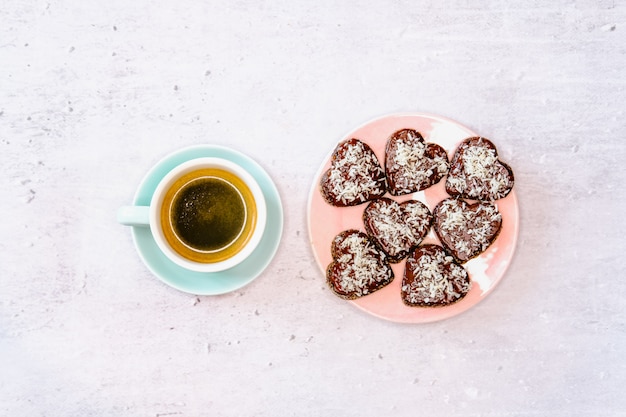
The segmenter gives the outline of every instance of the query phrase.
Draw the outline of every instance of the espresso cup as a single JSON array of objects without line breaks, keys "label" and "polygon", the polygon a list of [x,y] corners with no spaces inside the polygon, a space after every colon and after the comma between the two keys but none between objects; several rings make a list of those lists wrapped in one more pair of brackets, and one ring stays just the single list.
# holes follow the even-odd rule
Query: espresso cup
[{"label": "espresso cup", "polygon": [[148,226],[156,243],[165,256],[181,267],[198,272],[217,272],[231,268],[245,260],[259,244],[265,229],[267,214],[266,202],[262,190],[252,175],[235,163],[221,158],[206,157],[190,160],[179,165],[166,174],[156,187],[149,206],[125,206],[118,210],[118,222],[133,226]]}]

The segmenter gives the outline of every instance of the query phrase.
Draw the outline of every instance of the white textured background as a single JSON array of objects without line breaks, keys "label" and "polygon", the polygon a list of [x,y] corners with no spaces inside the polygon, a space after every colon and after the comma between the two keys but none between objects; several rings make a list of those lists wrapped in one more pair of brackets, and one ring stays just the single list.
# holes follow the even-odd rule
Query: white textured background
[{"label": "white textured background", "polygon": [[[625,210],[626,5],[624,1],[310,1],[147,1],[3,0],[0,15],[0,414],[8,416],[588,416],[626,416],[626,313]],[[317,167],[343,134],[373,117],[403,111],[425,111],[453,118],[497,142],[501,155],[515,169],[521,212],[521,234],[515,260],[499,287],[483,303],[457,318],[428,325],[400,325],[372,318],[330,294],[313,260],[306,233],[306,199]],[[205,143],[229,145],[250,155],[264,166],[279,186],[285,209],[285,229],[279,252],[265,273],[250,285],[230,295],[199,298],[172,290],[150,274],[137,255],[128,229],[115,223],[116,208],[129,203],[145,172],[164,155],[185,146]]]}]

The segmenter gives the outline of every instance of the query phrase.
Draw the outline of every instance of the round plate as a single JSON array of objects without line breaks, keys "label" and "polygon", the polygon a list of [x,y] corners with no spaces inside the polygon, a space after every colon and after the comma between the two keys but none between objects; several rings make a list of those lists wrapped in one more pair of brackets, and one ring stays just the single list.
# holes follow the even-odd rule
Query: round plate
[{"label": "round plate", "polygon": [[261,241],[253,253],[241,263],[228,270],[212,273],[190,271],[175,264],[165,257],[156,244],[148,227],[131,227],[134,242],[141,258],[151,272],[167,284],[181,291],[199,295],[217,295],[233,291],[246,285],[258,277],[268,265],[277,251],[283,228],[283,210],[278,190],[267,173],[253,160],[247,156],[229,148],[211,145],[200,145],[182,149],[167,156],[155,165],[148,173],[140,185],[133,201],[134,205],[149,205],[153,194],[160,180],[174,167],[189,160],[201,157],[220,157],[241,165],[257,180],[265,196],[267,205],[267,225]]},{"label": "round plate", "polygon": [[[359,308],[375,316],[395,322],[422,323],[445,319],[464,312],[484,299],[496,286],[503,276],[513,256],[518,235],[519,221],[518,204],[514,189],[508,196],[495,202],[503,218],[501,232],[493,244],[482,254],[464,264],[472,281],[472,288],[462,300],[449,306],[441,307],[409,307],[402,302],[400,289],[406,261],[391,265],[395,278],[389,285],[374,293],[350,302]],[[434,142],[445,148],[451,158],[458,144],[465,138],[478,135],[465,126],[446,118],[425,114],[405,114],[386,116],[369,122],[346,135],[342,140],[358,138],[370,146],[383,166],[386,142],[395,131],[406,128],[414,129],[420,132],[427,142]],[[308,225],[310,241],[317,263],[325,278],[327,266],[333,261],[330,250],[332,239],[341,231],[352,228],[364,231],[362,216],[366,204],[350,207],[335,207],[325,202],[320,191],[320,183],[323,173],[329,168],[333,149],[324,161],[316,176],[309,196],[308,211]],[[398,202],[413,199],[423,201],[432,211],[438,202],[448,197],[444,180],[423,191],[398,197],[385,194]],[[432,228],[423,243],[440,243]]]}]

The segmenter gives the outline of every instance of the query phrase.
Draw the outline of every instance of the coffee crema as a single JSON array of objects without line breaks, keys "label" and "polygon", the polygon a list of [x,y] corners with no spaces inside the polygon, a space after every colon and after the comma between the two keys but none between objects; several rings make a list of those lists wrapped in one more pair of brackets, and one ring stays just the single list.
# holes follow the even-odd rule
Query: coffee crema
[{"label": "coffee crema", "polygon": [[235,255],[248,243],[255,229],[257,213],[254,197],[247,185],[237,176],[225,170],[214,168],[205,168],[193,171],[182,176],[173,183],[166,193],[160,209],[160,220],[165,238],[171,248],[184,258],[197,262],[208,263],[221,262]]}]

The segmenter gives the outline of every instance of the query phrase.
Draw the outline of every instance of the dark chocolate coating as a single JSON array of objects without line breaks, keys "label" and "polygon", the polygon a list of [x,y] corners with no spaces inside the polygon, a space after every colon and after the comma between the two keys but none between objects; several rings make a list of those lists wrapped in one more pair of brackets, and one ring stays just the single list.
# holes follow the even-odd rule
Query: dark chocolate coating
[{"label": "dark chocolate coating", "polygon": [[333,261],[327,266],[326,280],[329,287],[336,295],[343,299],[352,300],[362,297],[377,291],[387,285],[395,278],[384,252],[380,250],[368,235],[358,230],[351,229],[342,232],[333,239],[331,250]]},{"label": "dark chocolate coating", "polygon": [[388,198],[383,197],[369,203],[363,214],[363,221],[367,232],[388,256],[390,262],[395,263],[399,262],[406,257],[410,250],[419,245],[428,232],[432,223],[432,215],[426,205],[416,200],[409,200],[399,203]]},{"label": "dark chocolate coating", "polygon": [[472,285],[466,270],[452,259],[441,246],[429,244],[418,247],[407,258],[401,289],[401,296],[404,303],[412,307],[437,307],[446,306],[457,302],[467,295]]},{"label": "dark chocolate coating", "polygon": [[[385,169],[387,177],[389,193],[395,196],[404,195],[423,190],[439,182],[448,173],[448,158],[446,150],[437,144],[426,142],[420,133],[412,129],[403,129],[394,133],[387,141],[385,156]],[[406,158],[407,148],[411,156]],[[404,149],[402,153],[399,148]]]},{"label": "dark chocolate coating", "polygon": [[438,203],[433,212],[434,221],[433,225],[436,233],[444,248],[456,258],[459,262],[463,263],[483,253],[496,239],[501,229],[502,223],[502,218],[495,205],[489,202],[476,202],[472,204],[458,198],[448,198]]},{"label": "dark chocolate coating", "polygon": [[331,166],[323,175],[320,182],[322,196],[330,205],[341,207],[358,205],[375,199],[384,195],[387,190],[386,179],[384,171],[372,149],[365,143],[357,139],[353,138],[338,144],[333,152],[331,160]]},{"label": "dark chocolate coating", "polygon": [[470,199],[485,201],[491,201],[506,197],[514,187],[514,175],[510,166],[499,160],[496,147],[490,140],[480,137],[472,137],[464,140],[457,148],[450,164],[450,171],[446,180],[446,190],[450,195]]}]

